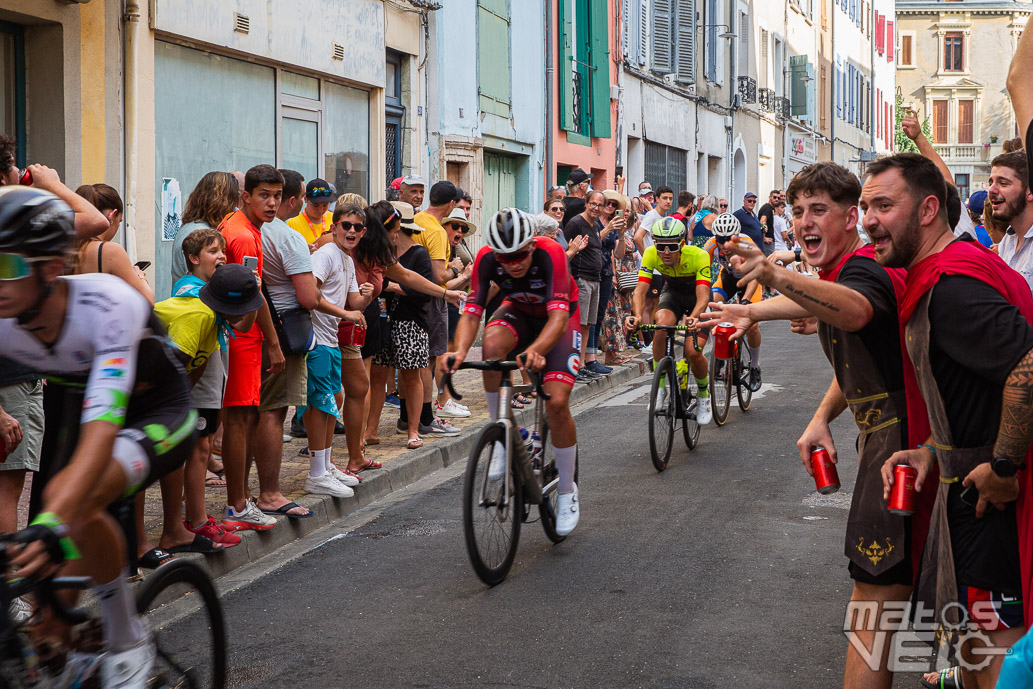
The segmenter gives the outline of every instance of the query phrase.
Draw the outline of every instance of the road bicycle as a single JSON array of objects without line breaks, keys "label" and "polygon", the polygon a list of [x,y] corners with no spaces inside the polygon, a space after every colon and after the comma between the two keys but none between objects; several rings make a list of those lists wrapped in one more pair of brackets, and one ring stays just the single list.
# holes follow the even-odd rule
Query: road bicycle
[{"label": "road bicycle", "polygon": [[[661,472],[667,467],[672,450],[674,431],[680,426],[685,443],[690,451],[697,446],[700,434],[700,427],[696,420],[697,400],[695,382],[688,362],[684,355],[684,347],[680,347],[681,357],[675,354],[675,345],[684,345],[675,338],[678,332],[692,332],[693,347],[697,345],[696,329],[679,325],[672,326],[645,324],[638,327],[643,330],[663,331],[665,336],[665,355],[655,365],[648,406],[648,428],[651,459],[656,471]],[[665,389],[664,399],[660,400],[660,389]]]},{"label": "road bicycle", "polygon": [[748,348],[743,341],[746,335],[729,343],[731,358],[721,359],[717,357],[715,348],[710,359],[710,387],[714,419],[718,427],[726,423],[730,406],[732,385],[735,385],[738,404],[742,412],[747,412],[751,405],[753,393],[749,383],[751,359]]},{"label": "road bicycle", "polygon": [[[100,671],[102,661],[102,620],[92,609],[68,607],[68,602],[91,585],[89,577],[19,578],[11,575],[7,544],[27,541],[23,532],[0,536],[0,631],[0,687],[15,689],[92,689],[102,689]],[[136,591],[137,610],[151,627],[157,654],[147,685],[149,689],[224,689],[227,669],[225,621],[215,588],[207,572],[199,565],[184,559],[176,559],[158,568],[143,581]],[[187,594],[200,608],[178,624],[161,627],[155,618],[164,605]],[[67,639],[51,635],[42,640],[34,626],[42,620],[54,616],[71,629]],[[15,617],[11,611],[20,608],[29,614]],[[169,629],[176,626],[175,636]]]},{"label": "road bicycle", "polygon": [[[502,373],[498,403],[498,420],[486,426],[477,438],[468,460],[463,487],[463,523],[466,548],[476,574],[486,584],[493,586],[506,579],[515,557],[522,523],[533,521],[532,512],[535,505],[545,534],[555,544],[566,538],[556,532],[556,520],[559,478],[554,453],[549,444],[549,428],[544,402],[550,398],[542,386],[542,374],[531,373],[532,385],[512,385],[511,373],[520,367],[516,361],[491,360],[479,362],[463,362],[458,368]],[[537,396],[533,413],[534,425],[526,441],[522,437],[511,404],[512,396],[533,391]],[[501,443],[505,446],[506,470],[497,478],[491,478],[489,470],[495,443]],[[445,374],[443,383],[457,401],[463,398],[453,388],[451,374]]]}]

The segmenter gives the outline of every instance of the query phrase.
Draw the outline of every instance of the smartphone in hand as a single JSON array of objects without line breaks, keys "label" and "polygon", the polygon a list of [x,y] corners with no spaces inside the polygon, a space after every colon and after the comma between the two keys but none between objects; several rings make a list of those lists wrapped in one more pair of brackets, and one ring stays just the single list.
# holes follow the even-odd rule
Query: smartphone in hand
[{"label": "smartphone in hand", "polygon": [[151,266],[151,261],[137,261],[134,265],[142,271],[144,271]]},{"label": "smartphone in hand", "polygon": [[258,258],[254,256],[244,256],[242,262],[244,266],[253,271],[258,269]]}]

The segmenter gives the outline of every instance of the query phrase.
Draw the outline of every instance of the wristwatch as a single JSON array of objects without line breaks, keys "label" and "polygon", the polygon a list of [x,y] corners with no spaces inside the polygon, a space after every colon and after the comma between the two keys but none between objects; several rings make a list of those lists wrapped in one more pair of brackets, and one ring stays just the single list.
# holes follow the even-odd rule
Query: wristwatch
[{"label": "wristwatch", "polygon": [[1005,458],[995,458],[990,461],[992,471],[1001,478],[1009,478],[1015,475],[1019,469],[1025,469],[1025,462],[1016,463],[1009,459]]},{"label": "wristwatch", "polygon": [[801,253],[802,255],[802,250],[799,246],[794,249],[795,259],[796,262],[800,262],[802,260]]}]

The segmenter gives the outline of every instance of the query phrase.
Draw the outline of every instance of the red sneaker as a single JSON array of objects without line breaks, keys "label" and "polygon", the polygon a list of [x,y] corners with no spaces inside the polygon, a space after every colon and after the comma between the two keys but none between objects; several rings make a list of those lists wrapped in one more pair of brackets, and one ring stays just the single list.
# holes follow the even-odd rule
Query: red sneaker
[{"label": "red sneaker", "polygon": [[191,532],[205,536],[214,542],[222,544],[225,547],[230,547],[241,543],[241,536],[235,533],[226,530],[223,526],[219,524],[209,515],[206,522],[195,528],[188,522],[184,521],[185,527]]}]

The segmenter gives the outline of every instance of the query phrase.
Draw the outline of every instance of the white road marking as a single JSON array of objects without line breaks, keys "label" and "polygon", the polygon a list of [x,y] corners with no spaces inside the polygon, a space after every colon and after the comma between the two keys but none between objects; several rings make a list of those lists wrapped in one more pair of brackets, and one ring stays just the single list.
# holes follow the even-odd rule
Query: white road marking
[{"label": "white road marking", "polygon": [[758,391],[753,393],[753,400],[763,399],[768,393],[778,392],[784,389],[782,385],[762,383],[761,387]]},{"label": "white road marking", "polygon": [[644,385],[632,389],[626,392],[609,399],[596,406],[601,407],[625,406],[630,404],[641,397],[649,394],[649,385]]}]

